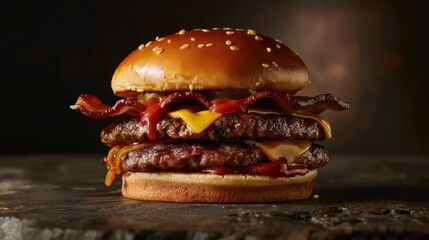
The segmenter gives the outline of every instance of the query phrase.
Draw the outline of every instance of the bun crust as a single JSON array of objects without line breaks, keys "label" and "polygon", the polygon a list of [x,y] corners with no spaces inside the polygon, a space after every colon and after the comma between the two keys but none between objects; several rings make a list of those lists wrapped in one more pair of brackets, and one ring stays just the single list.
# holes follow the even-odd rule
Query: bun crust
[{"label": "bun crust", "polygon": [[309,83],[307,68],[297,54],[279,41],[257,33],[252,30],[228,29],[205,30],[182,31],[178,33],[155,40],[139,47],[123,60],[116,70],[111,83],[113,92],[120,97],[135,97],[139,92],[200,90],[222,90],[226,89],[243,90],[251,89],[258,90],[276,90],[294,93],[302,89]]},{"label": "bun crust", "polygon": [[308,198],[311,194],[314,181],[317,175],[317,170],[311,170],[307,175],[288,178],[280,178],[274,179],[263,176],[239,175],[228,175],[222,176],[210,174],[196,173],[191,174],[187,173],[131,173],[123,174],[122,189],[122,193],[124,197],[140,200],[153,201],[182,202],[230,203],[253,203],[276,202],[299,200]]}]

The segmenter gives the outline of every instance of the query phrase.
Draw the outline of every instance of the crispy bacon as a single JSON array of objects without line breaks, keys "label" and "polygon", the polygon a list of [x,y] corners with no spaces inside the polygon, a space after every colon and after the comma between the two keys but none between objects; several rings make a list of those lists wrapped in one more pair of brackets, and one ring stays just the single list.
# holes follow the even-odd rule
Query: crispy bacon
[{"label": "crispy bacon", "polygon": [[135,117],[140,115],[146,107],[136,100],[122,99],[117,101],[114,106],[109,106],[105,104],[95,96],[88,94],[81,94],[78,98],[76,104],[69,107],[73,110],[81,112],[85,116],[89,118],[97,119],[106,118],[111,116],[120,115],[126,113],[130,115]]},{"label": "crispy bacon", "polygon": [[212,106],[209,100],[204,96],[201,93],[193,91],[188,91],[190,92],[176,92],[169,95],[160,99],[160,107],[164,109],[168,109],[166,108],[172,103],[180,101],[187,99],[193,99],[198,101],[208,109]]},{"label": "crispy bacon", "polygon": [[299,96],[292,96],[286,93],[281,92],[265,91],[259,91],[244,99],[243,105],[247,108],[262,99],[271,99],[277,102],[280,107],[286,112],[297,113],[302,113],[319,114],[327,109],[338,111],[348,110],[349,104],[331,94],[324,94],[313,97]]},{"label": "crispy bacon", "polygon": [[[219,101],[210,101],[199,92],[191,91],[189,92],[176,92],[161,98],[160,100],[152,99],[144,103],[135,100],[125,99],[118,100],[113,106],[109,106],[103,103],[93,95],[85,94],[80,95],[75,105],[70,106],[70,108],[81,113],[87,117],[96,119],[109,117],[126,113],[132,116],[140,116],[142,119],[142,123],[148,123],[148,114],[157,116],[151,116],[150,122],[156,124],[157,119],[166,113],[170,104],[188,99],[195,99],[208,109],[212,109],[215,104],[229,104],[230,111],[223,111],[223,113],[236,112],[246,112],[248,108],[257,102],[263,99],[271,99],[275,101],[284,112],[297,113],[319,114],[327,109],[339,111],[345,110],[349,108],[349,104],[331,94],[324,94],[313,97],[297,96],[292,96],[286,93],[271,91],[259,91],[246,98],[237,100],[219,99]],[[234,101],[234,108],[230,103]]]}]

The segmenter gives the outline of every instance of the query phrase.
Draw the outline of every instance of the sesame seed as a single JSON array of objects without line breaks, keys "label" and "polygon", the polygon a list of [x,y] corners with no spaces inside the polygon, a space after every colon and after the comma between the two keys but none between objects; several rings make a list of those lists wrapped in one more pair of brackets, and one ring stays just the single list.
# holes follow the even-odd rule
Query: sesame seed
[{"label": "sesame seed", "polygon": [[151,41],[150,41],[146,43],[145,47],[147,47],[153,42]]},{"label": "sesame seed", "polygon": [[226,27],[224,27],[223,30],[232,30],[232,28]]},{"label": "sesame seed", "polygon": [[211,30],[206,29],[202,29],[203,32],[209,32]]},{"label": "sesame seed", "polygon": [[240,49],[238,47],[234,46],[230,46],[230,50],[234,51],[238,51]]},{"label": "sesame seed", "polygon": [[224,43],[226,43],[226,45],[230,46],[232,43],[230,40],[228,40]]},{"label": "sesame seed", "polygon": [[201,31],[203,29],[197,28],[192,30],[196,31]]},{"label": "sesame seed", "polygon": [[248,29],[247,32],[248,35],[256,35],[256,31],[251,29]]},{"label": "sesame seed", "polygon": [[274,40],[279,43],[283,43],[281,40],[277,39]]},{"label": "sesame seed", "polygon": [[313,197],[315,199],[319,199],[320,196],[318,194],[314,194]]},{"label": "sesame seed", "polygon": [[206,45],[203,44],[198,44],[198,48],[202,48]]},{"label": "sesame seed", "polygon": [[295,55],[298,55],[298,53],[295,49],[291,49]]},{"label": "sesame seed", "polygon": [[220,28],[212,28],[212,30],[220,30]]},{"label": "sesame seed", "polygon": [[266,48],[267,52],[269,52],[269,53],[273,50],[269,47]]},{"label": "sesame seed", "polygon": [[263,38],[257,35],[255,36],[255,40],[263,40]]},{"label": "sesame seed", "polygon": [[194,85],[192,84],[193,83],[189,84],[189,89],[192,90],[194,89]]},{"label": "sesame seed", "polygon": [[214,45],[213,43],[208,43],[204,46],[206,47],[210,47]]},{"label": "sesame seed", "polygon": [[276,46],[279,50],[281,47],[281,45],[280,44],[276,44]]},{"label": "sesame seed", "polygon": [[195,41],[197,40],[193,37],[191,37],[191,41]]},{"label": "sesame seed", "polygon": [[244,29],[237,28],[236,31],[244,31]]},{"label": "sesame seed", "polygon": [[274,61],[272,63],[274,67],[278,68],[279,67],[277,63]]},{"label": "sesame seed", "polygon": [[164,37],[159,38],[157,35],[156,40],[157,41],[159,42],[164,40]]},{"label": "sesame seed", "polygon": [[182,50],[190,47],[190,45],[188,44],[184,44],[179,48]]},{"label": "sesame seed", "polygon": [[171,43],[172,41],[173,40],[169,39],[168,38],[167,43]]},{"label": "sesame seed", "polygon": [[179,35],[184,35],[186,31],[183,29],[179,31]]},{"label": "sesame seed", "polygon": [[257,87],[261,85],[261,82],[256,82],[255,85]]},{"label": "sesame seed", "polygon": [[138,47],[138,50],[141,50],[145,48],[145,46],[146,45],[142,44]]},{"label": "sesame seed", "polygon": [[152,49],[154,53],[159,55],[163,53],[164,51],[164,49],[158,46],[157,46]]},{"label": "sesame seed", "polygon": [[262,63],[262,67],[267,68],[269,67],[269,65],[265,63]]},{"label": "sesame seed", "polygon": [[236,32],[232,31],[226,31],[226,34],[228,35],[232,35]]}]

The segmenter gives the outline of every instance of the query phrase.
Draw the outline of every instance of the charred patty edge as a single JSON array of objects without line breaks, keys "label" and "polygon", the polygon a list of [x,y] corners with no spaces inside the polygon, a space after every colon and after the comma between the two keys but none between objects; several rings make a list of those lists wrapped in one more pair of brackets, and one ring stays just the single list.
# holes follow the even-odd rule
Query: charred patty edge
[{"label": "charred patty edge", "polygon": [[[189,141],[191,142],[167,143],[161,143],[131,151],[123,155],[121,161],[120,165],[122,172],[143,172],[159,170],[163,170],[172,171],[176,170],[191,171],[197,171],[212,167],[238,167],[247,166],[259,162],[269,162],[268,158],[260,148],[255,145],[246,143],[242,141],[228,141],[224,142],[202,141]],[[297,159],[294,163],[306,165],[310,169],[320,168],[326,164],[329,160],[326,148],[320,145],[314,144]]]},{"label": "charred patty edge", "polygon": [[[167,116],[160,119],[156,125],[158,140],[171,139],[177,140],[186,139],[201,139],[217,141],[227,140],[250,139],[265,139],[288,140],[315,141],[326,139],[323,130],[315,120],[311,119],[294,116],[287,114],[270,114],[248,113],[230,113],[222,116],[212,123],[207,129],[200,133],[195,133],[189,125],[181,119]],[[148,125],[142,125],[139,118],[129,118],[131,119],[120,120],[113,123],[101,131],[101,141],[108,146],[112,146],[123,143],[144,142],[149,142],[148,133]]]}]

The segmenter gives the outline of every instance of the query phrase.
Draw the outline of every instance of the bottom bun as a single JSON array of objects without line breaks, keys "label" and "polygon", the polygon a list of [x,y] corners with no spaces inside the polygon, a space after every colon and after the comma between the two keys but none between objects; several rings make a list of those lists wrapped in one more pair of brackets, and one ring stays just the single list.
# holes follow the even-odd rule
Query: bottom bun
[{"label": "bottom bun", "polygon": [[273,178],[262,176],[231,174],[222,176],[213,174],[195,173],[127,173],[122,176],[122,193],[124,197],[138,200],[153,201],[182,202],[230,203],[254,203],[277,202],[299,200],[308,198],[311,194],[314,181],[317,175],[317,170],[311,170],[306,175],[287,178]]}]

